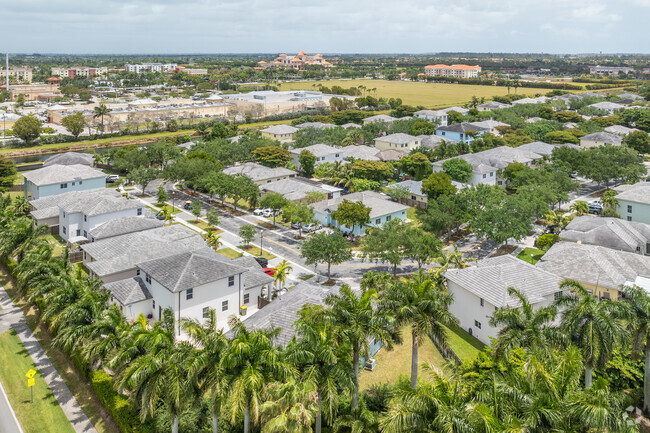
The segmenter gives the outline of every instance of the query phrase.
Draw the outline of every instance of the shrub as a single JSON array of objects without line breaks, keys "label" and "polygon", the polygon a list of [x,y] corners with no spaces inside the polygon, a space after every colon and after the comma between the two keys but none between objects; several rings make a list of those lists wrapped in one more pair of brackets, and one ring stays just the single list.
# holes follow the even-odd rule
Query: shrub
[{"label": "shrub", "polygon": [[97,396],[102,404],[106,409],[111,417],[123,433],[145,433],[149,430],[140,421],[136,408],[131,405],[125,397],[114,390],[112,378],[103,370],[91,372],[90,377],[91,384]]},{"label": "shrub", "polygon": [[536,247],[540,249],[545,250],[549,249],[552,245],[559,241],[559,236],[556,234],[544,234],[540,236],[539,236],[536,242]]}]

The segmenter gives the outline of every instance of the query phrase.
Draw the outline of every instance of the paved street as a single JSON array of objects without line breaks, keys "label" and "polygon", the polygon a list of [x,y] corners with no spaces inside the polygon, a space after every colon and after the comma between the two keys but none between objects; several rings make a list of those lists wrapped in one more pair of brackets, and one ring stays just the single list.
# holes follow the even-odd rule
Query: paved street
[{"label": "paved street", "polygon": [[9,401],[4,389],[0,382],[0,433],[23,433],[22,428],[15,415],[12,409]]}]

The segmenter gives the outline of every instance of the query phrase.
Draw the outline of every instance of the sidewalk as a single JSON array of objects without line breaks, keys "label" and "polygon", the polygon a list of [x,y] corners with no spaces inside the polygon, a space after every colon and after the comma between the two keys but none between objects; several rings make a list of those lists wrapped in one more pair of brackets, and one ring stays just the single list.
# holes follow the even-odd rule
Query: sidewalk
[{"label": "sidewalk", "polygon": [[21,340],[25,348],[33,360],[38,370],[43,377],[76,432],[97,433],[94,427],[56,369],[51,362],[27,324],[26,318],[20,308],[15,306],[4,288],[0,286],[0,320],[0,328],[9,327],[13,328]]}]

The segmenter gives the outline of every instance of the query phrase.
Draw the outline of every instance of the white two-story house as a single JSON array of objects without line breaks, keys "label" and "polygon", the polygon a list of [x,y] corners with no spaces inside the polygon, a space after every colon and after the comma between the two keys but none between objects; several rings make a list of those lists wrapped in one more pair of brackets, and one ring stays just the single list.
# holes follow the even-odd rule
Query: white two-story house
[{"label": "white two-story house", "polygon": [[297,148],[290,151],[294,165],[298,168],[300,168],[299,156],[304,151],[308,151],[314,155],[316,159],[315,164],[329,163],[333,163],[337,161],[343,161],[344,154],[342,149],[324,144],[316,144],[302,148]]},{"label": "white two-story house", "polygon": [[30,200],[34,200],[73,191],[82,191],[106,187],[106,175],[102,172],[85,165],[76,164],[74,165],[61,165],[55,164],[35,170],[24,173],[25,182],[24,185],[24,197]]}]

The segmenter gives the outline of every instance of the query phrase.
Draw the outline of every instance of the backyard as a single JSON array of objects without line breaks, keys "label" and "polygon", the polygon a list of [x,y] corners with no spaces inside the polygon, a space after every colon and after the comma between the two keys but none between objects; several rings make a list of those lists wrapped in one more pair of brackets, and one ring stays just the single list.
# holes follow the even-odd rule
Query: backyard
[{"label": "backyard", "polygon": [[534,265],[538,262],[545,253],[544,251],[536,248],[527,247],[518,254],[517,257],[518,258],[531,264]]}]

